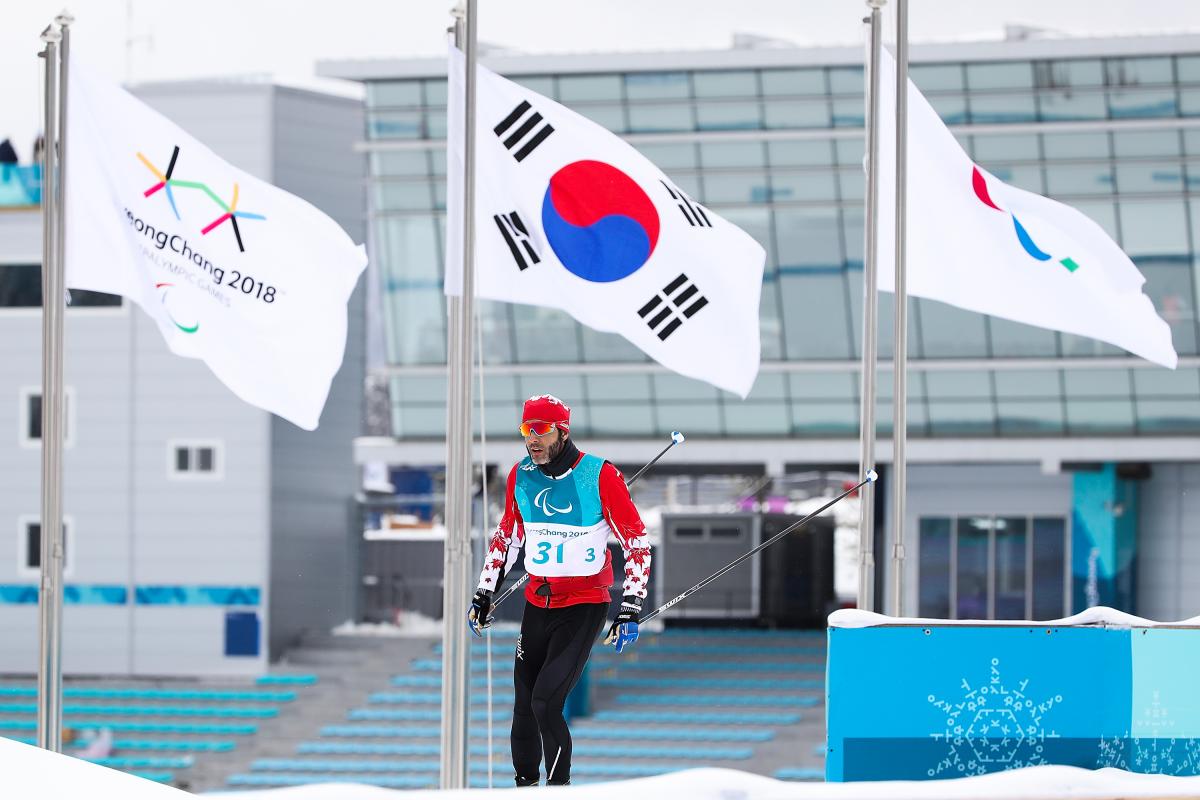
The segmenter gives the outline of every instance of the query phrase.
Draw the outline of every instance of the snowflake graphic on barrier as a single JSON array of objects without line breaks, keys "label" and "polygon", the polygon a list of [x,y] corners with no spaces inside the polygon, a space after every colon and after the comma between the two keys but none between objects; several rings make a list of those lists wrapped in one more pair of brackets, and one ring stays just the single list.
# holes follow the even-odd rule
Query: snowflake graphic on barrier
[{"label": "snowflake graphic on barrier", "polygon": [[932,694],[927,697],[928,702],[945,715],[945,732],[930,734],[936,740],[945,740],[949,745],[949,754],[926,773],[931,777],[949,773],[955,776],[975,775],[1048,763],[1042,755],[1045,739],[1059,737],[1055,731],[1046,729],[1043,721],[1046,714],[1064,700],[1059,694],[1037,703],[1026,694],[1029,678],[1021,680],[1014,686],[1007,685],[1001,678],[999,658],[992,658],[987,682],[975,688],[965,676],[961,681],[962,696],[956,700],[941,699]]},{"label": "snowflake graphic on barrier", "polygon": [[1143,710],[1142,717],[1133,722],[1134,731],[1127,731],[1124,737],[1102,737],[1099,744],[1098,765],[1113,767],[1139,773],[1190,776],[1200,774],[1200,742],[1192,738],[1176,738],[1173,734],[1175,723],[1160,698],[1160,694],[1157,690],[1152,693],[1151,704]]}]

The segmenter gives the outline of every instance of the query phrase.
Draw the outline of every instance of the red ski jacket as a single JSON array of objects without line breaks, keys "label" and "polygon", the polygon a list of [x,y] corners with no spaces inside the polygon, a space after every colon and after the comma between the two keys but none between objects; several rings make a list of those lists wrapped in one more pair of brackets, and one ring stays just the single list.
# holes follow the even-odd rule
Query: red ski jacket
[{"label": "red ski jacket", "polygon": [[[644,525],[630,495],[621,472],[609,462],[605,462],[600,472],[599,493],[602,514],[622,547],[625,560],[625,577],[622,587],[623,594],[645,598],[651,559],[650,548]],[[605,563],[597,574],[584,576],[543,577],[532,574],[525,590],[526,599],[537,606],[549,608],[585,603],[602,603],[611,600],[609,590],[614,581],[610,552],[605,547]],[[510,573],[523,546],[525,537],[523,522],[515,500],[517,465],[513,465],[507,480],[505,512],[490,540],[489,549],[477,588],[495,591],[501,571],[506,575]]]}]

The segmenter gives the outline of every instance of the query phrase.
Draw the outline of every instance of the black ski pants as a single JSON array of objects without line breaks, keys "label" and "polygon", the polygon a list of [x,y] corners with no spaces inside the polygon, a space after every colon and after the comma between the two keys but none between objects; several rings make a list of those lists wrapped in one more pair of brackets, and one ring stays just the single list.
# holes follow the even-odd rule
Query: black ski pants
[{"label": "black ski pants", "polygon": [[608,603],[587,603],[555,608],[541,608],[527,601],[516,646],[514,678],[515,703],[511,734],[511,750],[518,781],[536,781],[539,775],[539,764],[544,756],[549,784],[565,784],[570,778],[572,742],[563,711],[567,696],[579,680],[607,616]]}]

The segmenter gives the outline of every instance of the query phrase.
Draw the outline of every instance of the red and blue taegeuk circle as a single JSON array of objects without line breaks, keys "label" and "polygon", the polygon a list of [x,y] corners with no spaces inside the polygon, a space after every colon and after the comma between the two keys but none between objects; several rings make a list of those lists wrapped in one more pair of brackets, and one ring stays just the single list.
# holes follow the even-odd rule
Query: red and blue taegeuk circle
[{"label": "red and blue taegeuk circle", "polygon": [[551,247],[562,264],[576,276],[592,282],[612,282],[629,276],[645,264],[656,247],[660,228],[660,220],[654,204],[637,183],[622,171],[606,163],[592,160],[583,160],[571,163],[557,171],[551,178],[543,201],[542,214],[543,229]]}]

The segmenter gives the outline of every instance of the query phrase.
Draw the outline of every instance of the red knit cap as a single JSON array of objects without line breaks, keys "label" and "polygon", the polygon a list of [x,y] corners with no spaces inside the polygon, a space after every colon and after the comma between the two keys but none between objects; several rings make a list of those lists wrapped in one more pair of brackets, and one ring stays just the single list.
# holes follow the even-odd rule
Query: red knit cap
[{"label": "red knit cap", "polygon": [[570,418],[570,407],[552,395],[535,395],[524,402],[522,422],[538,421],[555,423],[563,432],[569,432]]}]

